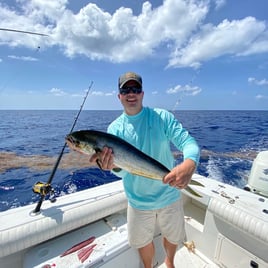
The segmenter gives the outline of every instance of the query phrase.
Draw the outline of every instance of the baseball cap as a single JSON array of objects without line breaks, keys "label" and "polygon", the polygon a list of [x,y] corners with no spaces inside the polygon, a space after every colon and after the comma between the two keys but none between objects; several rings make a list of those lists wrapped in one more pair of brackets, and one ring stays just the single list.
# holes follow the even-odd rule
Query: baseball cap
[{"label": "baseball cap", "polygon": [[132,80],[137,82],[140,86],[142,89],[142,80],[141,76],[133,72],[128,72],[124,74],[119,77],[119,81],[118,84],[119,88],[122,88],[127,82]]}]

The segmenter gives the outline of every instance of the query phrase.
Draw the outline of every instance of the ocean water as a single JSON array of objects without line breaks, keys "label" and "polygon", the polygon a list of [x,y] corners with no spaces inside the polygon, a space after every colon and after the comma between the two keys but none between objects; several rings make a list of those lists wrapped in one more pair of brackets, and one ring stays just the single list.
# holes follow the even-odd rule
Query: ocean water
[{"label": "ocean water", "polygon": [[[0,131],[0,211],[37,202],[40,198],[32,190],[32,186],[38,181],[47,181],[64,144],[64,137],[69,133],[78,111],[13,111],[0,111],[1,118]],[[201,159],[196,173],[242,188],[246,184],[253,160],[259,151],[268,150],[268,111],[175,111],[174,114],[196,139],[201,149]],[[84,155],[82,163],[72,156],[66,147],[63,158],[66,158],[66,165],[58,168],[53,178],[52,185],[55,191],[55,196],[60,196],[113,181],[119,179],[108,172],[103,172],[96,168],[87,166],[88,159]],[[93,129],[105,131],[109,123],[119,115],[122,111],[82,111],[76,123],[75,130],[84,129]],[[172,147],[178,163],[183,160],[181,154]]]}]

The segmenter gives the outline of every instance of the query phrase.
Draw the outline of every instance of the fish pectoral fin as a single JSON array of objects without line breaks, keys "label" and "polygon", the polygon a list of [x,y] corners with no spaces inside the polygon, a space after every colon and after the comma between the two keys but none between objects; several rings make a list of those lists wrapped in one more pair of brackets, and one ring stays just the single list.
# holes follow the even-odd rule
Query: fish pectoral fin
[{"label": "fish pectoral fin", "polygon": [[197,181],[192,179],[189,183],[191,185],[199,186],[204,187],[206,187],[204,185]]},{"label": "fish pectoral fin", "polygon": [[184,189],[193,195],[197,197],[202,198],[202,196],[191,188],[190,186],[186,186]]}]

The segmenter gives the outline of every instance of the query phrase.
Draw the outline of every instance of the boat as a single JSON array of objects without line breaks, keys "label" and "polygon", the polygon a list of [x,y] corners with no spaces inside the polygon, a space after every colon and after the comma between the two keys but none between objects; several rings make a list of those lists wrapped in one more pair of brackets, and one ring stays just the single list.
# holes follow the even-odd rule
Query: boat
[{"label": "boat", "polygon": [[[14,208],[0,213],[0,267],[31,268],[35,267],[42,268],[57,267],[72,268],[90,267],[115,268],[137,268],[142,267],[137,251],[128,246],[126,218],[127,201],[121,180],[82,191],[59,197],[56,202],[44,201],[40,213],[34,213],[35,204]],[[196,174],[192,178],[206,187],[192,186],[202,197],[197,197],[182,189],[182,194],[185,216],[185,225],[187,240],[184,244],[179,246],[175,258],[175,267],[207,268],[222,267],[226,268],[243,267],[263,268],[268,266],[268,151],[263,151],[258,154],[253,163],[247,186],[243,189]],[[156,231],[154,239],[156,253],[154,261],[154,267],[165,268],[164,259],[165,255],[162,246],[161,232]]]}]

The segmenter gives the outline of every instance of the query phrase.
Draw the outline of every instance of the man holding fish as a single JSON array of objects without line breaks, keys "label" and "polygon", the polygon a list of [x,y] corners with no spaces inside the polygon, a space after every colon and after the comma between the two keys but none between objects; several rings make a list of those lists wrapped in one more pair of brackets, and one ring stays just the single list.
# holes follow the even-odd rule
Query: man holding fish
[{"label": "man holding fish", "polygon": [[[153,241],[156,225],[159,226],[163,239],[163,243],[166,253],[165,263],[168,268],[174,268],[174,258],[177,247],[183,243],[185,239],[184,218],[180,189],[186,188],[190,182],[193,174],[198,164],[200,151],[195,139],[185,130],[173,114],[163,109],[143,107],[143,102],[144,92],[142,86],[142,80],[141,76],[133,72],[128,72],[119,77],[119,90],[118,97],[124,108],[123,113],[114,121],[108,126],[108,133],[118,136],[161,163],[170,170],[161,180],[155,180],[132,174],[122,169],[118,169],[115,163],[115,158],[112,147],[104,146],[101,151],[90,157],[90,162],[97,162],[102,169],[106,170],[110,170],[116,175],[123,179],[124,188],[129,202],[128,211],[128,224],[129,242],[131,246],[137,248],[145,268],[149,268],[153,267],[154,249]],[[174,158],[170,148],[170,143],[173,143],[183,154],[183,162],[174,167]]]}]

